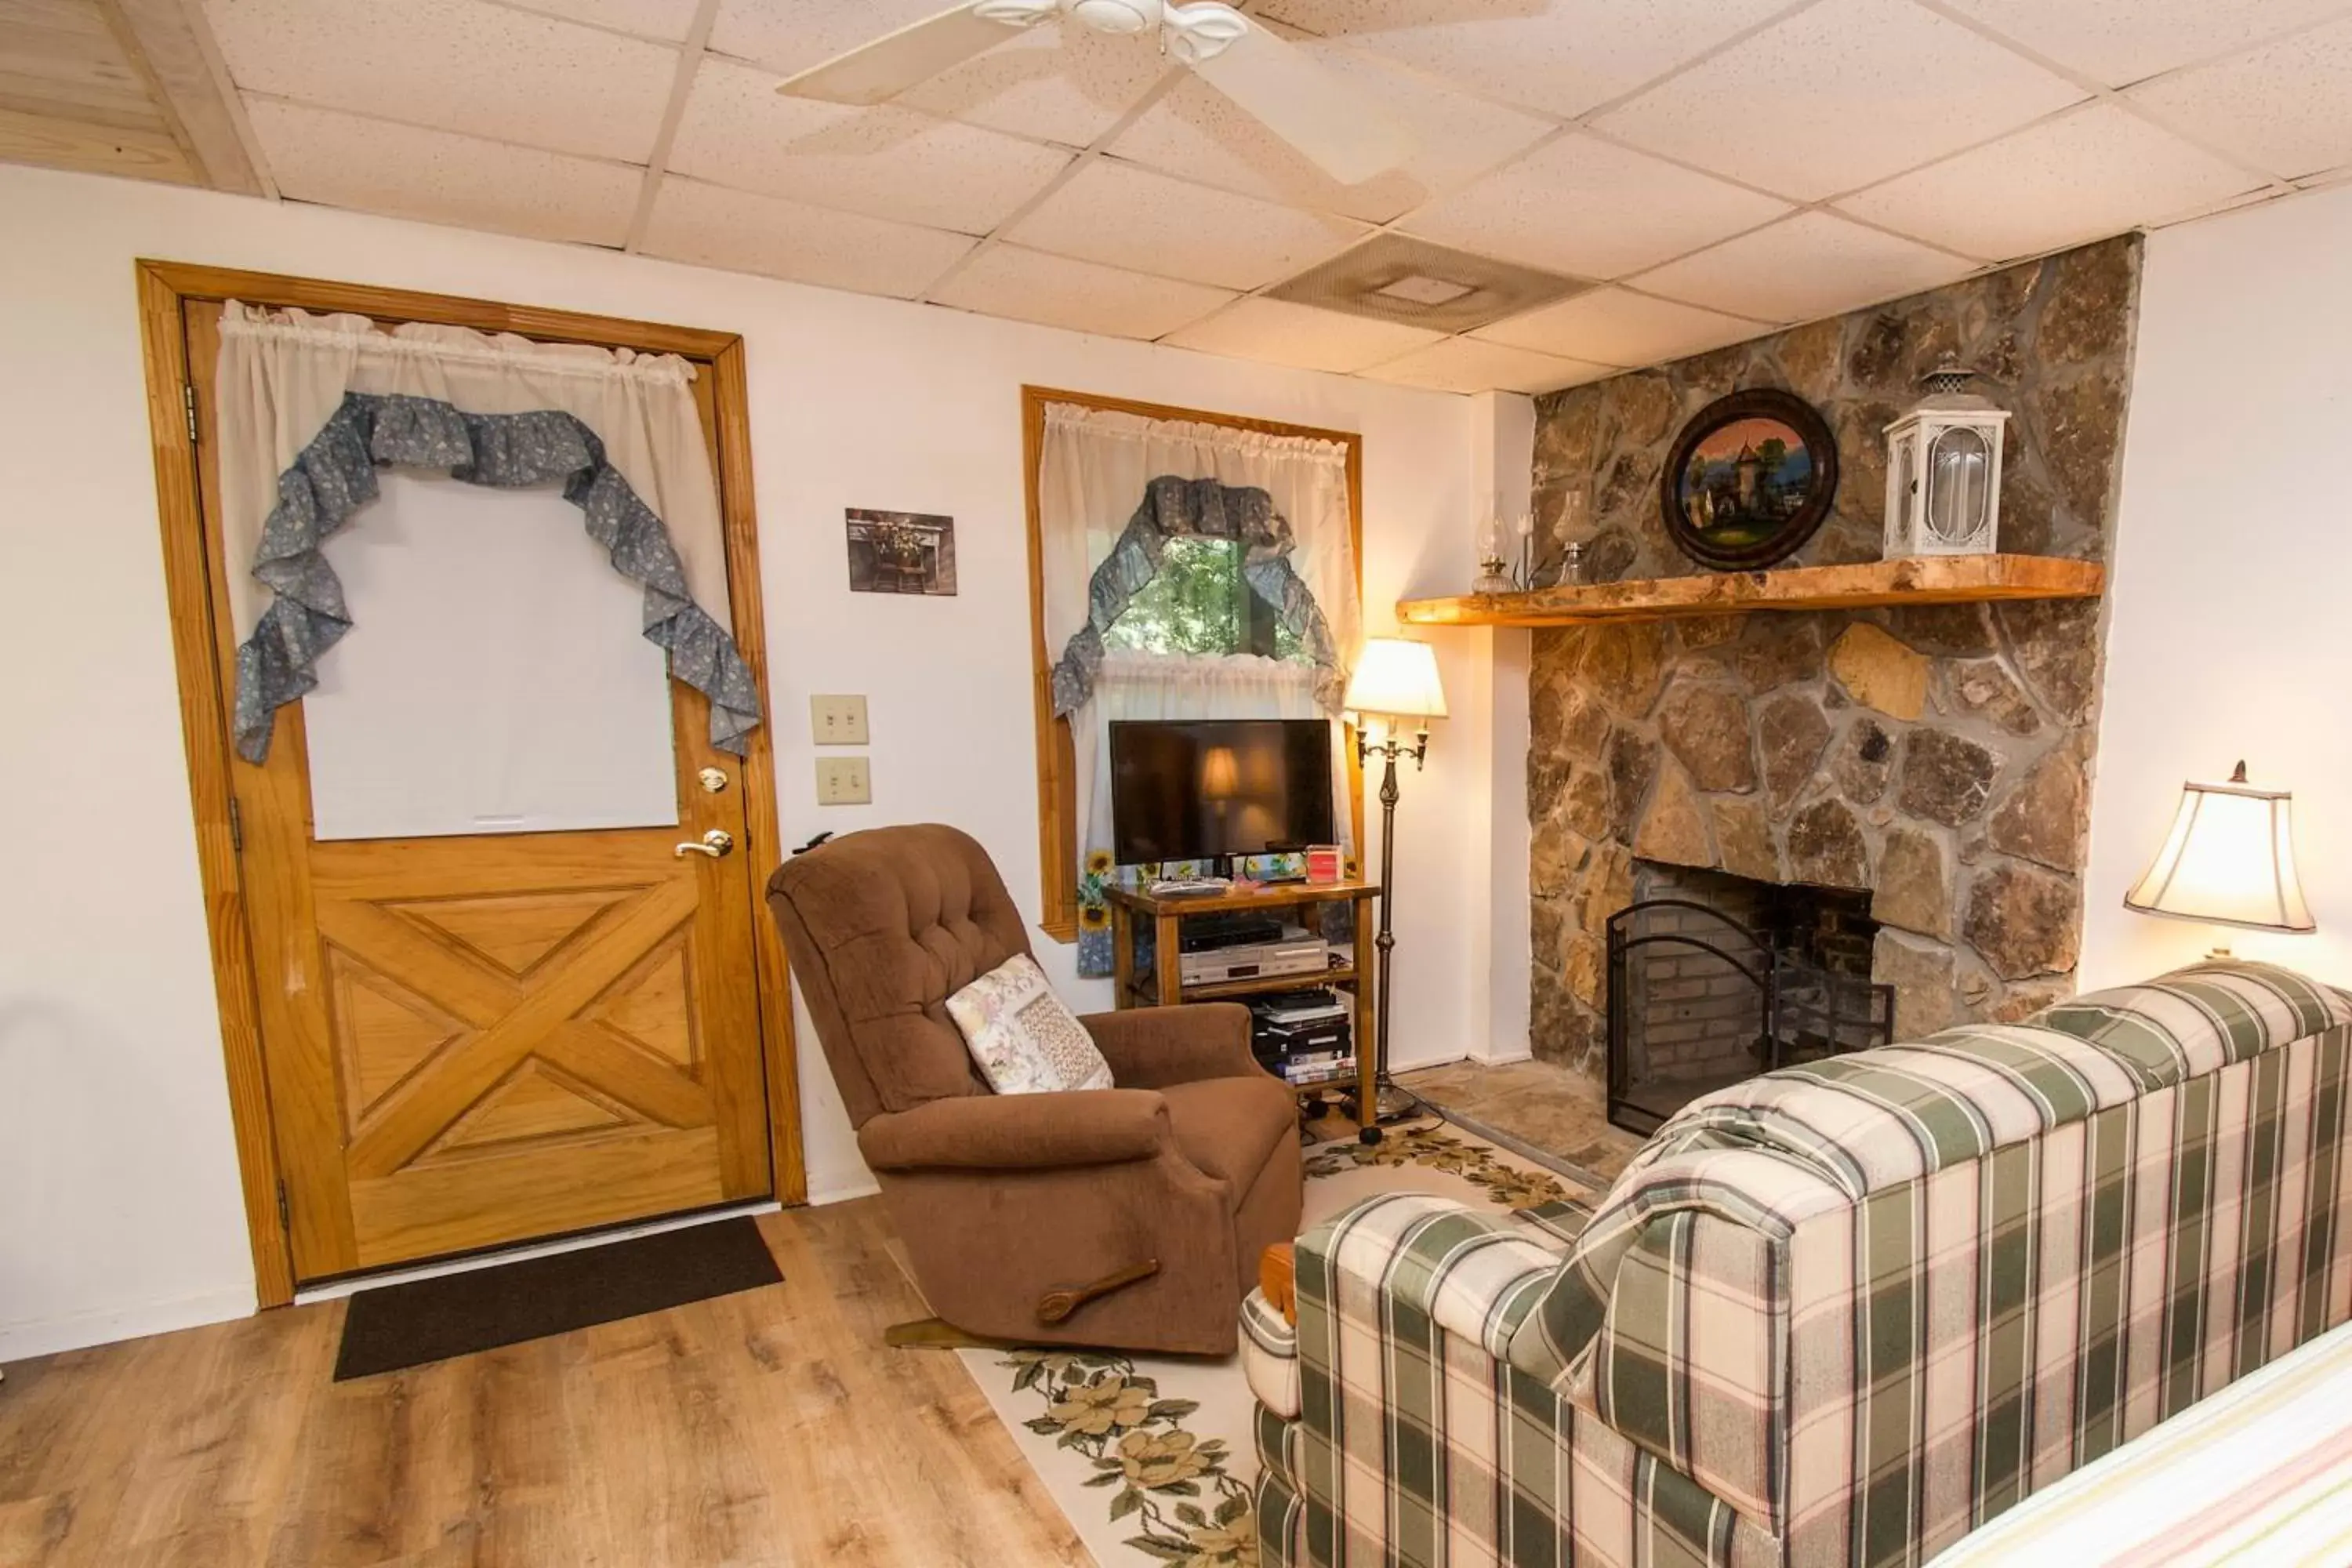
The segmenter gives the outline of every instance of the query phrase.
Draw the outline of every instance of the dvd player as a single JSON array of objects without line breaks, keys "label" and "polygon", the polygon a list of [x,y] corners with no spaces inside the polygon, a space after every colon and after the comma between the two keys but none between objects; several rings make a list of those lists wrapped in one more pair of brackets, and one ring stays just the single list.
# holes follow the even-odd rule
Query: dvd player
[{"label": "dvd player", "polygon": [[1329,967],[1329,944],[1324,938],[1308,934],[1302,927],[1286,927],[1278,939],[1180,952],[1179,961],[1181,984],[1195,985],[1249,979],[1322,973]]}]

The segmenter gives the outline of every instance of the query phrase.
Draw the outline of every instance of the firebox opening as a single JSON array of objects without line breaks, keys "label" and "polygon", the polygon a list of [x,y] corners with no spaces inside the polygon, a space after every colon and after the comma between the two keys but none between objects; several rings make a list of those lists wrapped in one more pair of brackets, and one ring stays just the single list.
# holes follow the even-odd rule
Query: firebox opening
[{"label": "firebox opening", "polygon": [[1887,1043],[1892,1039],[1893,989],[1870,979],[1877,923],[1870,918],[1871,893],[1862,890],[1759,881],[1717,871],[1636,861],[1633,903],[1609,919],[1608,1066],[1611,1120],[1645,1135],[1691,1100],[1762,1071]]}]

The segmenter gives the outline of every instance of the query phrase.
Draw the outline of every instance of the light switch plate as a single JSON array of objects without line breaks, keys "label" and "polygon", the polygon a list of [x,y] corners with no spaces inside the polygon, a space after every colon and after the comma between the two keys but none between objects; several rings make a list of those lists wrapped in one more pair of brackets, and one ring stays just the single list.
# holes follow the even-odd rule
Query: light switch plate
[{"label": "light switch plate", "polygon": [[868,760],[864,756],[818,759],[816,763],[817,801],[820,805],[836,805],[870,804],[872,798]]},{"label": "light switch plate", "polygon": [[811,700],[813,741],[819,745],[864,745],[869,742],[866,698],[862,695],[812,695]]}]

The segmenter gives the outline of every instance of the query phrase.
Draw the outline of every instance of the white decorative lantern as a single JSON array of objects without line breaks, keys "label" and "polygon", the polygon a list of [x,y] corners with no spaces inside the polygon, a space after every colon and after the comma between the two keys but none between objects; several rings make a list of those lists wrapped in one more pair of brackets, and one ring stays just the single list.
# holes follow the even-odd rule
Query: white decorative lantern
[{"label": "white decorative lantern", "polygon": [[1885,430],[1889,447],[1884,554],[1887,559],[1987,553],[1995,551],[2001,482],[2003,430],[2011,414],[1964,388],[1975,374],[1948,359],[1921,379],[1928,395]]}]

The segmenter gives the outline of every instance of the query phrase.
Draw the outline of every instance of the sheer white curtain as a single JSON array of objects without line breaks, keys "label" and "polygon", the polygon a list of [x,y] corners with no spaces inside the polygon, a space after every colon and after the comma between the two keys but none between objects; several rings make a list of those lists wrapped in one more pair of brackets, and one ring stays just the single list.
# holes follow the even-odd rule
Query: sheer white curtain
[{"label": "sheer white curtain", "polygon": [[248,637],[268,603],[267,591],[248,575],[266,519],[278,499],[278,479],[341,404],[345,392],[429,397],[475,415],[520,414],[552,408],[575,416],[604,442],[609,462],[667,527],[696,602],[722,626],[730,625],[723,531],[716,484],[692,389],[695,368],[677,356],[646,356],[590,345],[541,343],[512,334],[491,336],[454,326],[411,322],[385,331],[366,316],[265,310],[231,300],[224,308],[216,389],[227,587],[237,641]]},{"label": "sheer white curtain", "polygon": [[[1059,404],[1047,405],[1040,461],[1039,499],[1048,658],[1055,658],[1087,620],[1089,581],[1125,530],[1155,477],[1213,478],[1225,485],[1264,489],[1292,530],[1291,567],[1314,595],[1343,659],[1358,644],[1360,619],[1345,445],[1339,442]],[[1113,653],[1100,672],[1093,699],[1071,716],[1076,767],[1077,858],[1111,843],[1105,725],[1113,719],[1335,718],[1316,705],[1312,667],[1249,656],[1207,658]],[[1344,767],[1334,765],[1341,838],[1350,834]],[[1334,721],[1335,764],[1341,732]]]},{"label": "sheer white curtain", "polygon": [[1292,567],[1316,600],[1343,659],[1358,647],[1360,620],[1345,446],[1339,442],[1057,404],[1047,405],[1040,461],[1039,495],[1048,656],[1055,659],[1087,620],[1089,582],[1144,499],[1146,483],[1156,477],[1213,478],[1225,485],[1263,489],[1293,531]]}]

